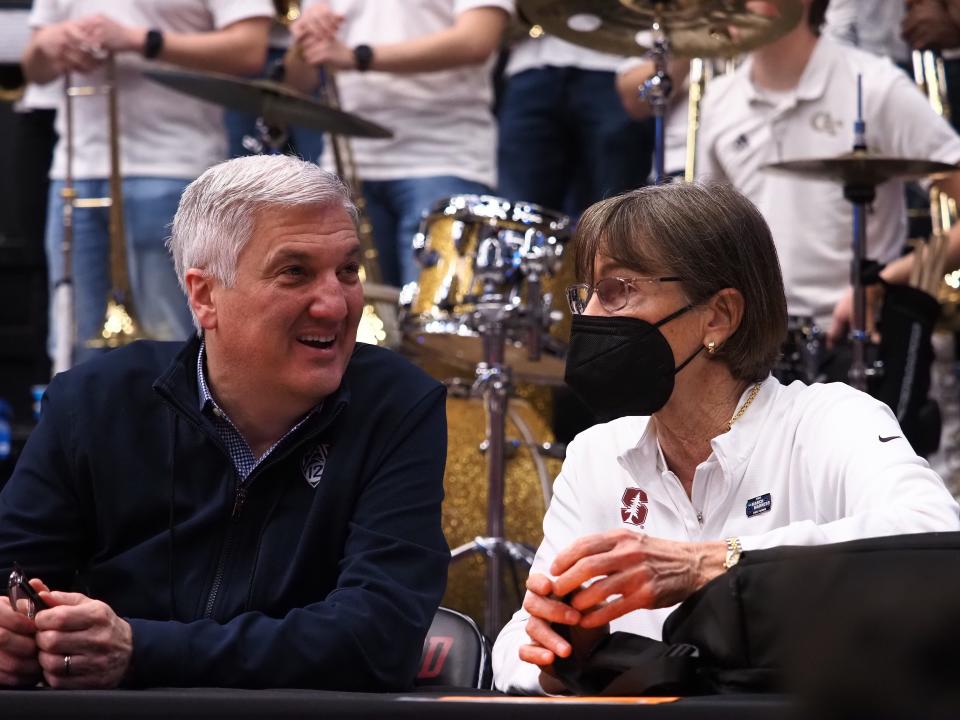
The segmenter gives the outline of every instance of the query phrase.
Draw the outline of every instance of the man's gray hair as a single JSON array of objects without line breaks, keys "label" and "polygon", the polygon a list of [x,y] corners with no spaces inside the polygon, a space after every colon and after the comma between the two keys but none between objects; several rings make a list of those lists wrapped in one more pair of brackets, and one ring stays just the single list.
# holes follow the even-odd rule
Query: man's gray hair
[{"label": "man's gray hair", "polygon": [[181,286],[186,293],[185,274],[189,268],[201,268],[228,287],[235,282],[238,257],[252,235],[257,214],[266,208],[312,205],[342,207],[357,224],[358,215],[348,188],[333,174],[323,170],[313,163],[283,155],[260,155],[232,159],[209,168],[185,189],[172,224],[171,235],[167,242]]}]

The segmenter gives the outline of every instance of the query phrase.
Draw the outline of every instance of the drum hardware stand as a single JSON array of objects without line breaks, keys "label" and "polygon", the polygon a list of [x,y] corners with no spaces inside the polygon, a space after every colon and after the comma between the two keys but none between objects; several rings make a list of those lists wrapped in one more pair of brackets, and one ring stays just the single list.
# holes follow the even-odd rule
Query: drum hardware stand
[{"label": "drum hardware stand", "polygon": [[662,184],[666,181],[665,168],[665,125],[666,115],[673,89],[673,82],[668,70],[668,62],[670,51],[669,39],[664,31],[660,22],[656,21],[653,25],[653,45],[647,56],[653,59],[655,71],[643,84],[639,89],[640,98],[651,106],[655,120],[654,164],[655,184]]},{"label": "drum hardware stand", "polygon": [[866,185],[844,184],[844,196],[853,206],[853,242],[854,254],[851,266],[851,281],[853,289],[853,314],[850,338],[852,345],[852,363],[848,375],[851,385],[857,389],[866,392],[868,376],[877,374],[875,369],[868,370],[866,362],[866,347],[870,340],[866,327],[866,291],[867,287],[864,276],[868,261],[864,261],[867,238],[865,215],[868,207],[875,199],[875,187]]},{"label": "drum hardware stand", "polygon": [[822,342],[822,330],[812,322],[809,327],[802,329],[802,343],[798,349],[800,362],[804,375],[804,382],[811,383],[824,382],[825,379],[820,367]]},{"label": "drum hardware stand", "polygon": [[488,498],[487,505],[487,534],[450,551],[453,563],[476,552],[486,556],[484,629],[492,639],[500,629],[502,613],[502,574],[504,557],[524,563],[530,567],[535,553],[525,545],[508,540],[504,534],[505,461],[507,454],[505,435],[507,408],[512,381],[510,368],[504,364],[505,329],[509,307],[499,293],[485,291],[478,302],[475,317],[478,330],[483,335],[484,361],[477,365],[473,391],[483,396],[487,419],[485,447],[487,460]]},{"label": "drum hardware stand", "polygon": [[[243,148],[252,154],[268,154],[272,155],[281,154],[289,139],[289,134],[285,125],[268,121],[263,114],[256,118],[255,125],[257,136],[245,135],[241,141]],[[279,83],[285,82],[285,68],[282,58],[272,63],[267,72],[267,79]]]},{"label": "drum hardware stand", "polygon": [[535,552],[524,545],[505,538],[504,517],[507,406],[512,385],[512,371],[505,363],[506,329],[517,309],[513,304],[506,302],[500,288],[509,269],[509,254],[498,236],[490,236],[480,243],[477,253],[477,277],[482,283],[483,291],[477,302],[473,320],[482,338],[484,360],[477,365],[473,391],[483,396],[487,418],[486,437],[488,491],[487,508],[487,534],[452,550],[451,561],[456,562],[469,555],[479,553],[486,557],[484,629],[489,637],[494,638],[501,626],[502,610],[502,571],[505,558],[531,566]]},{"label": "drum hardware stand", "polygon": [[250,135],[245,135],[242,140],[243,148],[254,154],[265,154],[274,155],[281,154],[289,139],[289,134],[285,125],[269,123],[261,116],[256,118],[255,125],[257,133],[257,137]]},{"label": "drum hardware stand", "polygon": [[[108,238],[110,287],[106,298],[104,318],[100,331],[92,337],[82,339],[85,348],[115,348],[142,338],[141,324],[135,311],[128,268],[120,150],[120,131],[115,58],[112,53],[104,53],[98,58],[104,61],[105,83],[100,86],[73,86],[71,73],[66,73],[64,79],[65,146],[66,150],[64,188],[60,191],[63,202],[61,252],[64,264],[64,277],[58,281],[54,291],[54,322],[53,375],[66,370],[73,366],[77,336],[74,301],[74,249],[75,210],[80,209],[109,209]],[[75,150],[73,102],[75,98],[102,95],[106,98],[107,131],[109,163],[108,196],[79,198],[75,188],[73,168]]]},{"label": "drum hardware stand", "polygon": [[[852,344],[852,361],[848,376],[851,386],[866,393],[868,378],[879,374],[882,370],[877,367],[867,368],[866,349],[870,340],[866,323],[866,294],[867,284],[876,282],[875,272],[870,272],[876,264],[866,260],[867,234],[867,214],[876,194],[874,182],[844,182],[844,197],[851,203],[853,210],[853,258],[851,264],[851,283],[853,291],[853,314],[849,336]],[[862,106],[862,75],[857,76],[857,119],[854,124],[854,152],[866,153],[867,149]],[[874,276],[867,279],[866,274]]]}]

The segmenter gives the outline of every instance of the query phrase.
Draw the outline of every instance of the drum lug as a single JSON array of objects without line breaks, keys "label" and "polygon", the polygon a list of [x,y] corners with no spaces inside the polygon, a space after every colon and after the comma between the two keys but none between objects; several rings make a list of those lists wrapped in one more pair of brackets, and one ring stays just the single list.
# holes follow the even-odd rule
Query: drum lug
[{"label": "drum lug", "polygon": [[885,372],[884,362],[881,360],[877,360],[865,368],[865,375],[869,378],[881,378],[884,376]]},{"label": "drum lug", "polygon": [[[504,446],[504,454],[507,459],[512,459],[516,457],[522,444],[520,440],[514,439],[506,439]],[[477,445],[481,454],[486,454],[488,447],[488,443],[486,439]]]},{"label": "drum lug", "polygon": [[426,250],[426,235],[422,232],[418,232],[414,237],[412,241],[412,247],[415,260],[424,268],[428,269],[436,266],[439,261],[439,255],[435,250]]},{"label": "drum lug", "polygon": [[539,454],[546,457],[554,459],[564,459],[566,454],[566,443],[554,442],[545,442],[536,447]]}]

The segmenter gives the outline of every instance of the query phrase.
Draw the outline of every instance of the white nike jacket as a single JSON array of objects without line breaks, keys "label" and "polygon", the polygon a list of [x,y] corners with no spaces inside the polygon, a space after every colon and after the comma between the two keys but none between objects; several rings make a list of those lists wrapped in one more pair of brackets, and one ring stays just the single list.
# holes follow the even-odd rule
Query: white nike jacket
[{"label": "white nike jacket", "polygon": [[[745,551],[782,545],[811,545],[906,533],[960,530],[960,509],[937,474],[913,451],[888,406],[842,383],[807,386],[797,381],[786,387],[770,376],[751,405],[730,431],[712,440],[713,453],[695,472],[691,499],[662,459],[654,424],[646,417],[626,417],[590,428],[571,442],[544,521],[544,537],[531,571],[546,574],[556,554],[581,536],[624,527],[664,539],[702,541],[739,537]],[[529,641],[525,631],[526,611],[519,610],[501,632],[492,651],[496,688],[508,692],[541,693],[538,667],[519,660],[518,648]],[[674,607],[636,611],[611,622],[611,631],[629,631],[659,640],[664,620]]]}]

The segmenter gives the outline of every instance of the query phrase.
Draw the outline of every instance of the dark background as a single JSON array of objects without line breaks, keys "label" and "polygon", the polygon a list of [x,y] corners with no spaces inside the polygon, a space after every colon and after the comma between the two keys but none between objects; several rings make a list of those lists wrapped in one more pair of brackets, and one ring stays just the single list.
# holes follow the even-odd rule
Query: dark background
[{"label": "dark background", "polygon": [[[21,87],[23,80],[19,65],[0,63],[0,210],[0,397],[12,405],[14,414],[14,456],[18,452],[32,424],[31,385],[47,383],[50,369],[45,349],[47,326],[46,268],[43,247],[43,237],[48,183],[47,176],[55,136],[53,130],[53,112],[14,113],[12,92]],[[4,22],[5,11],[29,9],[31,3],[27,0],[0,0],[0,23]],[[5,481],[12,467],[12,461],[0,462],[0,486]]]}]

